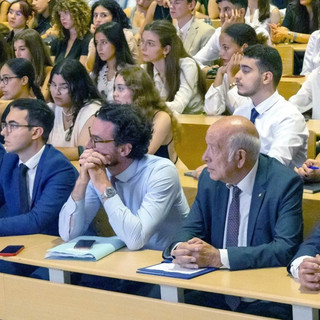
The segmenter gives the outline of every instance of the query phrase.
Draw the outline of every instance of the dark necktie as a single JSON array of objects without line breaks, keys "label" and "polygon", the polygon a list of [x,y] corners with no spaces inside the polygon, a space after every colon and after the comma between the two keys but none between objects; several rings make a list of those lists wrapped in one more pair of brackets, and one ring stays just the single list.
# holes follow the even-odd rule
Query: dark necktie
[{"label": "dark necktie", "polygon": [[112,175],[110,177],[110,182],[113,188],[116,189],[116,183],[118,179],[117,180],[116,176]]},{"label": "dark necktie", "polygon": [[252,108],[251,111],[250,121],[254,124],[255,124],[255,122],[256,118],[260,115],[259,114],[255,108]]},{"label": "dark necktie", "polygon": [[[233,186],[233,193],[232,200],[230,205],[229,210],[227,225],[227,230],[226,247],[233,247],[238,246],[239,225],[240,223],[240,201],[239,197],[241,190],[237,186]],[[227,304],[232,311],[236,310],[240,303],[240,298],[233,296],[224,296]]]},{"label": "dark necktie", "polygon": [[27,172],[29,168],[25,165],[22,162],[19,166],[19,181],[20,201],[20,213],[25,213],[29,211],[28,191],[26,177]]}]

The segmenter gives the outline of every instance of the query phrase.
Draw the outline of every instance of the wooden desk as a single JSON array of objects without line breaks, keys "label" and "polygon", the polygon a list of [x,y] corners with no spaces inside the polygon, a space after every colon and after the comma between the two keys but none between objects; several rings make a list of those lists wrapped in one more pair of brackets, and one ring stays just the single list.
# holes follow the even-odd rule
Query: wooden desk
[{"label": "wooden desk", "polygon": [[306,77],[294,76],[283,76],[280,80],[278,87],[278,91],[280,95],[281,95],[287,100],[292,96],[296,94],[299,90],[306,79]]},{"label": "wooden desk", "polygon": [[49,268],[50,281],[62,283],[68,282],[68,276],[69,271],[121,279],[157,284],[161,286],[161,298],[166,301],[177,302],[181,301],[183,289],[191,289],[237,296],[291,304],[293,304],[294,320],[303,319],[312,319],[313,309],[320,309],[320,293],[300,292],[298,283],[288,276],[285,268],[273,268],[238,271],[219,270],[190,280],[177,279],[165,277],[140,274],[135,272],[138,268],[157,263],[161,260],[161,252],[152,250],[130,251],[126,249],[122,249],[96,262],[61,260],[44,260],[46,250],[61,243],[61,239],[56,237],[40,235],[30,235],[17,237],[1,237],[1,246],[12,244],[24,244],[26,248],[17,256],[4,259],[16,262],[45,267]]}]

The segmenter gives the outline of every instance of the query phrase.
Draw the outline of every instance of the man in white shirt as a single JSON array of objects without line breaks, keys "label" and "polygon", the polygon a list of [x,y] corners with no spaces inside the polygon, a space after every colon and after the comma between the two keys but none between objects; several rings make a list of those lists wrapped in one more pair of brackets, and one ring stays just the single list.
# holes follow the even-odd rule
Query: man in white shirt
[{"label": "man in white shirt", "polygon": [[[220,49],[219,38],[222,30],[232,24],[237,23],[245,23],[245,15],[248,5],[248,0],[216,0],[218,5],[220,14],[219,15],[221,22],[221,27],[217,28],[212,36],[205,46],[195,55],[193,57],[204,71],[207,72],[211,69],[210,65],[214,62],[212,61],[219,59],[219,53]],[[255,30],[257,34],[263,34],[270,40],[270,37],[268,33],[265,29],[261,27],[257,27]]]},{"label": "man in white shirt", "polygon": [[132,250],[137,250],[141,248],[162,249],[169,243],[177,227],[179,227],[189,211],[187,202],[180,184],[178,173],[173,163],[168,159],[162,158],[147,154],[149,143],[152,137],[152,120],[143,115],[142,111],[130,105],[124,105],[105,103],[97,113],[90,131],[91,138],[79,161],[80,165],[80,174],[73,191],[60,213],[59,224],[59,232],[63,240],[67,241],[81,235],[86,234],[101,205],[105,208],[111,226],[118,237]]},{"label": "man in white shirt", "polygon": [[255,125],[259,133],[261,144],[261,152],[275,158],[285,165],[291,168],[300,167],[306,159],[308,136],[308,130],[304,118],[297,108],[279,95],[277,88],[282,72],[282,65],[281,58],[276,49],[261,44],[252,46],[244,50],[244,56],[240,62],[240,69],[235,77],[239,94],[251,98],[252,102],[246,105],[241,106],[235,110],[234,115],[241,115],[251,120]]},{"label": "man in white shirt", "polygon": [[196,0],[171,0],[170,3],[170,14],[172,18],[177,20],[177,28],[178,34],[182,41],[185,49],[191,56],[195,55],[208,41],[211,37],[215,30],[213,27],[198,19],[194,18],[193,13],[196,4]]}]

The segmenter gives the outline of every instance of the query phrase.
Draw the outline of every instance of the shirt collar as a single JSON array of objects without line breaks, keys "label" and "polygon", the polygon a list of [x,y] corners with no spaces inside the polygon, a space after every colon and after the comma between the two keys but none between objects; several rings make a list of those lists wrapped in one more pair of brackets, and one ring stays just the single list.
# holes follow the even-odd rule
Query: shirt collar
[{"label": "shirt collar", "polygon": [[[262,114],[271,108],[275,104],[276,104],[281,97],[277,90],[270,96],[270,97],[260,103],[259,105],[255,106],[256,109],[260,115]],[[253,106],[253,103],[252,104]]]},{"label": "shirt collar", "polygon": [[[43,145],[43,147],[33,156],[24,163],[29,169],[33,169],[37,166],[39,162],[43,152],[45,148],[45,145]],[[19,165],[24,162],[22,162],[19,158]]]},{"label": "shirt collar", "polygon": [[177,25],[178,31],[180,30],[180,33],[181,31],[183,35],[187,33],[189,30],[194,20],[194,17],[193,17],[181,28],[180,29]]},{"label": "shirt collar", "polygon": [[[243,192],[249,195],[252,195],[256,175],[258,166],[258,160],[257,160],[254,165],[252,169],[249,172],[237,185],[238,188]],[[230,189],[233,185],[228,183],[228,184],[225,185]]]},{"label": "shirt collar", "polygon": [[[129,167],[124,170],[124,171],[119,174],[115,176],[117,180],[121,181],[122,182],[126,182],[128,181],[136,175],[138,166],[139,165],[139,161],[138,160],[134,160],[129,166]],[[107,171],[108,175],[109,179],[111,175],[109,171]]]}]

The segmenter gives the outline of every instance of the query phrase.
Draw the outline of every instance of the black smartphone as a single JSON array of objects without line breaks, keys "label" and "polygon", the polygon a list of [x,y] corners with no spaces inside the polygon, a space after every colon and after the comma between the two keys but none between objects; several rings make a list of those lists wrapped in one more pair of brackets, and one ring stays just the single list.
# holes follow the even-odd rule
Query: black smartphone
[{"label": "black smartphone", "polygon": [[24,245],[10,245],[4,248],[4,249],[0,251],[0,256],[14,256],[16,255],[24,249]]},{"label": "black smartphone", "polygon": [[87,249],[87,250],[92,248],[92,247],[95,242],[95,240],[88,240],[83,239],[79,240],[75,245],[74,248],[77,249]]},{"label": "black smartphone", "polygon": [[189,171],[184,173],[185,176],[194,177],[193,173],[194,175],[194,171]]}]

